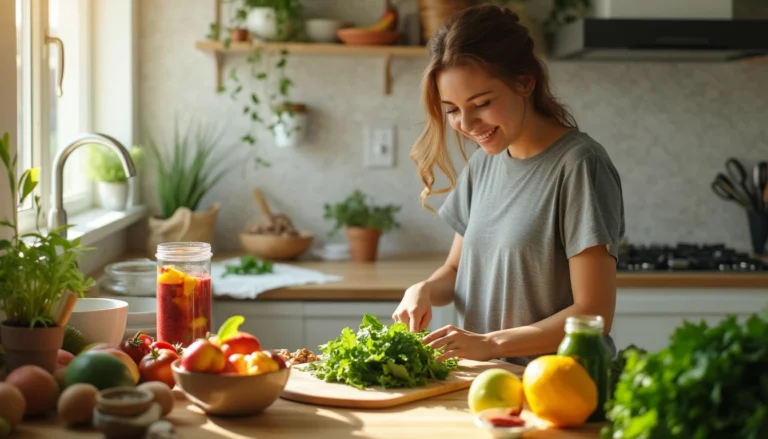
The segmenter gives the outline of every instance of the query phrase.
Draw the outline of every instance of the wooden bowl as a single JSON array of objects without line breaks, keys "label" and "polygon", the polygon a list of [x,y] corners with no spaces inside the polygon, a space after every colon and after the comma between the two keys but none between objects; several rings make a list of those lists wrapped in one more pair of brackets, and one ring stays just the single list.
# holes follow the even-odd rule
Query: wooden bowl
[{"label": "wooden bowl", "polygon": [[382,31],[351,28],[344,28],[337,31],[337,36],[344,44],[355,45],[393,45],[398,41],[401,35],[399,32],[391,31]]},{"label": "wooden bowl", "polygon": [[208,414],[222,416],[249,416],[261,413],[274,403],[279,397],[286,385],[291,372],[290,367],[257,375],[224,375],[188,372],[181,367],[180,360],[175,360],[171,366],[172,373],[178,386],[189,400]]},{"label": "wooden bowl", "polygon": [[309,249],[312,244],[314,239],[314,235],[306,231],[299,231],[299,236],[294,237],[278,236],[266,234],[258,234],[242,232],[240,235],[240,242],[244,251],[254,256],[265,259],[274,260],[291,260],[297,258]]}]

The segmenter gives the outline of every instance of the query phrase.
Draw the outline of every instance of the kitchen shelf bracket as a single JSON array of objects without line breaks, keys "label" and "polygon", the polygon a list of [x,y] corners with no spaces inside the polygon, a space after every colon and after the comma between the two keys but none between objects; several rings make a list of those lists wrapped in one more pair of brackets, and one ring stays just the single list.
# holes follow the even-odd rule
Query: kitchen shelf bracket
[{"label": "kitchen shelf bracket", "polygon": [[387,54],[385,60],[385,67],[384,78],[385,82],[384,87],[384,91],[386,95],[390,95],[392,90],[392,76],[391,72],[392,54]]}]

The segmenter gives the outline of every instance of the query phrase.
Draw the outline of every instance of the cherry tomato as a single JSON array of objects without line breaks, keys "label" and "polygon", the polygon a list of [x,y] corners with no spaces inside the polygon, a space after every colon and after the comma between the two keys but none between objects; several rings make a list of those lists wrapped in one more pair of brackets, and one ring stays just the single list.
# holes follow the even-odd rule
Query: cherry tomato
[{"label": "cherry tomato", "polygon": [[120,349],[131,357],[137,365],[151,350],[151,346],[154,342],[151,336],[138,332],[135,336],[126,340],[120,345]]},{"label": "cherry tomato", "polygon": [[142,358],[139,364],[140,375],[143,382],[154,381],[160,381],[172,388],[176,385],[171,368],[171,364],[180,357],[174,349],[153,349]]},{"label": "cherry tomato", "polygon": [[183,351],[181,344],[173,345],[167,342],[161,341],[155,341],[151,346],[151,348],[160,350],[161,349],[166,349],[173,350],[180,356],[182,355]]}]

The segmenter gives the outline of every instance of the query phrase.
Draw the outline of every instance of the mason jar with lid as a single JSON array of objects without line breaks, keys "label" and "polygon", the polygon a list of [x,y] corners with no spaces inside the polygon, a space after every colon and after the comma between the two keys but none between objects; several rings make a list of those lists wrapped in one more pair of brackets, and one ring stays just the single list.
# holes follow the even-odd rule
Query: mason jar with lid
[{"label": "mason jar with lid", "polygon": [[210,244],[199,242],[175,242],[159,244],[157,248],[157,340],[186,347],[196,339],[205,337],[211,330],[211,320],[212,292],[210,272],[212,254]]},{"label": "mason jar with lid", "polygon": [[588,419],[589,422],[600,422],[605,420],[605,403],[609,398],[610,386],[610,376],[612,360],[611,349],[604,337],[604,319],[598,315],[567,316],[565,327],[565,335],[558,348],[557,354],[570,356],[577,360],[586,370],[596,384],[598,395],[598,406]]}]

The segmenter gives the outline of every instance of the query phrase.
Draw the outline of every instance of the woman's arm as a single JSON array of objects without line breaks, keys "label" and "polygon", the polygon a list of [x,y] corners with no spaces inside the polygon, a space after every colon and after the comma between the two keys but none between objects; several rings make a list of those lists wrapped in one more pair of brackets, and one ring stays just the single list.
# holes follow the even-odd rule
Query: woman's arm
[{"label": "woman's arm", "polygon": [[429,293],[432,306],[444,306],[453,302],[456,278],[463,240],[461,235],[456,233],[448,256],[444,264],[435,271],[428,279],[423,282],[424,286]]},{"label": "woman's arm", "polygon": [[615,311],[616,295],[616,260],[603,245],[589,248],[569,259],[570,276],[573,294],[574,304],[547,318],[530,325],[493,332],[486,335],[492,358],[510,358],[555,352],[564,336],[564,326],[567,316],[589,314],[602,316],[605,321],[605,334],[610,332]]}]

